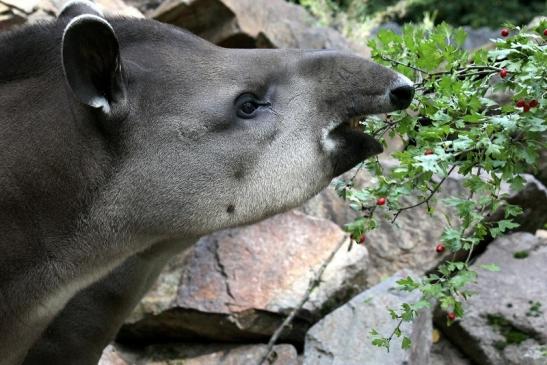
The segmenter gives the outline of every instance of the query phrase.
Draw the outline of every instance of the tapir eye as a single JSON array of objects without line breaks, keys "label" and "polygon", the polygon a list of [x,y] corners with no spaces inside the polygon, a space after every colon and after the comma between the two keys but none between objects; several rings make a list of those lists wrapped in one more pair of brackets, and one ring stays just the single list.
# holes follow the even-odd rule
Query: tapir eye
[{"label": "tapir eye", "polygon": [[242,94],[236,102],[237,108],[237,116],[241,118],[248,119],[253,118],[255,115],[257,110],[261,107],[270,105],[270,103],[258,100],[258,98],[251,94]]},{"label": "tapir eye", "polygon": [[247,101],[241,105],[239,110],[241,114],[242,114],[245,116],[252,115],[254,112],[258,107],[259,106],[255,103],[251,101]]}]

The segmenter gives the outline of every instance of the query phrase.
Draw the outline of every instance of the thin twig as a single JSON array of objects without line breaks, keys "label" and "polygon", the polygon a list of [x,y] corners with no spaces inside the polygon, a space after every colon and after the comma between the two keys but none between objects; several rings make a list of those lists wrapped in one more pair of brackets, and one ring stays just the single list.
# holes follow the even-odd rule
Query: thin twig
[{"label": "thin twig", "polygon": [[423,200],[417,203],[407,207],[399,208],[395,214],[391,222],[393,224],[401,213],[406,210],[410,209],[415,208],[424,204],[429,204],[429,202],[434,195],[438,190],[447,178],[453,171],[457,165],[453,165],[446,175],[441,180],[435,187],[428,196]]},{"label": "thin twig", "polygon": [[[389,345],[395,334],[402,324],[403,323],[403,319],[401,318],[398,323],[394,330],[393,330],[391,334],[387,339]],[[389,353],[389,348],[388,351]]]},{"label": "thin twig", "polygon": [[422,69],[412,65],[395,60],[385,56],[379,56],[384,60],[390,62],[407,67],[419,72],[427,74],[429,74],[430,73]]},{"label": "thin twig", "polygon": [[295,307],[276,330],[269,340],[267,350],[258,363],[258,365],[263,365],[267,361],[271,364],[270,358],[272,354],[274,345],[282,333],[290,324],[296,315],[302,308],[309,299],[313,290],[317,288],[320,285],[322,276],[326,268],[347,239],[347,235],[344,235],[335,248],[321,266],[314,277],[310,281],[310,283],[303,297],[296,307]]},{"label": "thin twig", "polygon": [[357,168],[354,173],[352,177],[350,178],[351,186],[353,186],[354,180],[358,174],[360,170],[361,170],[365,163],[365,161],[362,161]]}]

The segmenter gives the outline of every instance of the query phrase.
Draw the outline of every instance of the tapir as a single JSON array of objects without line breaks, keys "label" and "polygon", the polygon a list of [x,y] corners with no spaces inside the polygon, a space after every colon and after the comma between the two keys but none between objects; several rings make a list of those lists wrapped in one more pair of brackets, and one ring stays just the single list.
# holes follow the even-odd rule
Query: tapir
[{"label": "tapir", "polygon": [[0,35],[0,364],[96,364],[104,347],[112,340],[120,326],[171,257],[195,243],[201,237],[221,229],[254,223],[298,206],[325,188],[331,180],[365,159],[382,152],[382,145],[354,124],[368,115],[404,109],[412,102],[413,84],[404,76],[359,56],[330,50],[262,49],[223,49],[176,27],[145,19],[105,18],[93,2],[80,0],[67,3],[55,21],[27,26]]}]

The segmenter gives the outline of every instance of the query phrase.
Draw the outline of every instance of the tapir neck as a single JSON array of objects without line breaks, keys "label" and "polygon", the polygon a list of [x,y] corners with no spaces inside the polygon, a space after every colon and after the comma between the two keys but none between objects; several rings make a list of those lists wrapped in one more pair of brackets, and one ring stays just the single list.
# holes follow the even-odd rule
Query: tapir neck
[{"label": "tapir neck", "polygon": [[[17,247],[30,249],[28,257],[40,261],[39,253],[45,253],[40,248],[44,239],[52,241],[61,240],[75,231],[79,216],[87,210],[98,190],[112,173],[113,159],[106,139],[81,110],[68,94],[58,70],[52,68],[51,73],[37,77],[0,83],[0,143],[2,147],[0,163],[0,188],[9,201],[1,201],[0,222],[11,222],[11,227],[0,227],[3,241]],[[3,255],[9,255],[10,249],[5,249]]]}]

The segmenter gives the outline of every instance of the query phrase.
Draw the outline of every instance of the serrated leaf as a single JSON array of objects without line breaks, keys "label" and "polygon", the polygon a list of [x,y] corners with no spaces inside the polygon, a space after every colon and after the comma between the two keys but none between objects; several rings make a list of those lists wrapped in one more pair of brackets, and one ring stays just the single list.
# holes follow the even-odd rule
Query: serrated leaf
[{"label": "serrated leaf", "polygon": [[495,272],[499,272],[501,270],[498,265],[494,264],[483,264],[479,266],[488,271]]},{"label": "serrated leaf", "polygon": [[402,344],[401,345],[402,349],[410,349],[412,345],[411,339],[405,336],[404,336],[402,340]]}]

